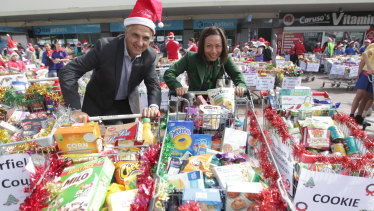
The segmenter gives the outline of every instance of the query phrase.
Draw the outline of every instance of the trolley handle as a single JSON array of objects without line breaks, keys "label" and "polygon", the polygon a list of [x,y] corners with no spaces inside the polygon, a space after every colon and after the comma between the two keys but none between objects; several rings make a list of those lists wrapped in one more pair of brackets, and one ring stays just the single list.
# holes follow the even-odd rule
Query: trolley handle
[{"label": "trolley handle", "polygon": [[312,92],[312,95],[315,96],[323,96],[325,98],[329,98],[329,94],[325,91],[323,92]]},{"label": "trolley handle", "polygon": [[[87,122],[92,121],[96,121],[111,120],[128,119],[142,118],[142,114],[124,114],[122,115],[115,115],[103,116],[99,116],[87,117]],[[160,117],[160,112],[158,112],[157,115],[157,117]]]},{"label": "trolley handle", "polygon": [[39,82],[48,81],[52,81],[59,80],[59,78],[57,77],[49,77],[51,78],[47,78],[35,79],[30,79],[27,81],[31,83],[34,82]]},{"label": "trolley handle", "polygon": [[[188,91],[188,93],[196,95],[208,95],[208,91]],[[248,96],[249,99],[251,99],[251,95],[249,90],[247,88],[244,92],[245,97],[246,96]],[[176,91],[177,90],[169,90],[169,95],[172,96],[177,96]]]}]

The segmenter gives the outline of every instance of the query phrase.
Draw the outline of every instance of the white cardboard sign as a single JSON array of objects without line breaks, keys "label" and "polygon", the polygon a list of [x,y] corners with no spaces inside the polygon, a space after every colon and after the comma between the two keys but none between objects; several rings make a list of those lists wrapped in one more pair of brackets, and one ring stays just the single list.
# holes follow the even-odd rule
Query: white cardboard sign
[{"label": "white cardboard sign", "polygon": [[306,71],[309,72],[318,72],[319,70],[320,64],[319,62],[317,63],[308,63],[307,66]]},{"label": "white cardboard sign", "polygon": [[26,86],[28,82],[28,81],[25,75],[26,74],[18,74],[16,75],[8,75],[0,76],[0,86],[3,87],[10,87],[12,86],[12,82],[15,81],[25,82]]},{"label": "white cardboard sign", "polygon": [[30,172],[36,172],[33,164],[31,161],[31,157],[27,154],[12,154],[10,155],[5,155],[0,157],[0,209],[3,210],[10,211],[19,210],[20,205],[29,194],[24,193],[24,188],[30,186]]},{"label": "white cardboard sign", "polygon": [[330,75],[344,75],[345,71],[345,65],[337,64],[332,64],[331,70],[330,71]]},{"label": "white cardboard sign", "polygon": [[319,210],[337,210],[341,211],[356,210],[373,210],[374,206],[374,178],[368,178],[349,176],[320,172],[316,172],[305,169],[301,169],[301,173],[294,202],[296,210],[306,211]]},{"label": "white cardboard sign", "polygon": [[352,66],[351,68],[350,66],[349,78],[353,78],[358,76],[358,72],[359,66]]},{"label": "white cardboard sign", "polygon": [[302,70],[306,70],[306,63],[305,62],[300,60],[299,62],[300,64],[300,69]]},{"label": "white cardboard sign", "polygon": [[245,81],[247,86],[256,86],[257,79],[257,75],[259,74],[255,73],[243,73]]},{"label": "white cardboard sign", "polygon": [[256,86],[256,90],[270,90],[274,89],[275,77],[271,76],[267,77],[258,77],[257,80]]},{"label": "white cardboard sign", "polygon": [[273,153],[280,172],[284,176],[285,180],[288,193],[292,196],[293,194],[293,187],[292,189],[293,183],[293,167],[292,152],[291,148],[284,144],[273,135],[271,136],[273,143]]},{"label": "white cardboard sign", "polygon": [[301,85],[301,77],[283,77],[282,88],[283,89],[296,89],[294,88]]}]

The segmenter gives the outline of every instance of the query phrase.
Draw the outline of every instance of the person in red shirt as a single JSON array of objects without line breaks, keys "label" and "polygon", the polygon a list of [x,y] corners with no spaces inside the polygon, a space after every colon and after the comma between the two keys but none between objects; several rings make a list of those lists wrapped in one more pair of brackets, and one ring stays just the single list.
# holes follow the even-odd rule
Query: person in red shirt
[{"label": "person in red shirt", "polygon": [[292,59],[291,60],[295,63],[293,64],[298,64],[299,59],[297,58],[302,54],[307,52],[303,43],[304,39],[302,38],[301,37],[298,41],[294,41],[294,46],[293,50],[294,54]]},{"label": "person in red shirt", "polygon": [[8,62],[8,66],[9,70],[20,72],[20,71],[25,70],[26,67],[23,61],[20,61],[19,58],[18,54],[16,52],[12,52],[14,53],[11,53],[10,58],[11,58]]},{"label": "person in red shirt", "polygon": [[6,68],[5,61],[4,63],[1,53],[0,56],[0,70],[4,70]]},{"label": "person in red shirt", "polygon": [[168,54],[168,59],[173,60],[178,60],[179,58],[179,52],[180,46],[178,42],[174,40],[175,37],[173,32],[169,32],[168,35],[169,41],[166,46],[166,47]]},{"label": "person in red shirt", "polygon": [[319,54],[320,52],[321,54],[323,50],[322,50],[321,46],[321,42],[319,41],[317,42],[316,43],[314,49],[313,47],[313,52]]},{"label": "person in red shirt", "polygon": [[183,50],[186,52],[190,52],[188,51],[193,52],[197,52],[198,49],[195,43],[195,39],[193,38],[189,38],[189,39],[188,43],[189,42],[188,46],[190,46],[186,49]]}]

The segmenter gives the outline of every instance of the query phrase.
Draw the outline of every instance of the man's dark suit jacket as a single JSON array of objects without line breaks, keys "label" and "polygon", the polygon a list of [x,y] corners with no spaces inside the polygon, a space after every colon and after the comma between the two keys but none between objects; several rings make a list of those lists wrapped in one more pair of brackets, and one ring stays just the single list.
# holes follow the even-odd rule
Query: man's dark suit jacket
[{"label": "man's dark suit jacket", "polygon": [[[59,77],[62,94],[66,105],[74,109],[81,109],[90,116],[104,115],[105,111],[111,108],[115,98],[120,83],[124,54],[124,35],[119,35],[118,37],[104,38],[99,39],[92,50],[70,62],[60,70]],[[127,113],[140,113],[138,87],[139,84],[144,80],[147,89],[148,101],[148,105],[156,104],[160,107],[161,99],[161,90],[155,68],[157,63],[157,58],[155,50],[149,46],[133,63],[128,85],[128,99],[131,110]],[[78,79],[82,77],[85,73],[92,70],[94,71],[87,86],[82,108],[78,91]]]}]

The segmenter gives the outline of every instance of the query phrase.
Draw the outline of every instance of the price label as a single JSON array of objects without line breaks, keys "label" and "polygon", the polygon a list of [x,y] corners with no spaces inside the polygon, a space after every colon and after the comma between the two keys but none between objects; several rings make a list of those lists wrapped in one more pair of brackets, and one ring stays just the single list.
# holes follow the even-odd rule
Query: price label
[{"label": "price label", "polygon": [[256,73],[244,73],[244,78],[247,86],[256,86],[257,78],[258,74]]},{"label": "price label", "polygon": [[345,71],[345,65],[339,64],[332,64],[331,70],[330,71],[330,75],[344,75]]},{"label": "price label", "polygon": [[270,90],[274,89],[275,77],[271,76],[272,77],[258,77],[257,79],[256,90]]},{"label": "price label", "polygon": [[352,66],[351,68],[350,66],[349,78],[353,78],[358,76],[358,72],[359,66]]},{"label": "price label", "polygon": [[276,63],[277,67],[284,66],[286,65],[286,61],[284,60],[276,60]]},{"label": "price label", "polygon": [[308,63],[307,66],[306,71],[309,72],[318,72],[319,70],[320,64],[319,62],[317,63]]},{"label": "price label", "polygon": [[296,87],[301,85],[301,77],[285,77],[283,78],[282,89],[294,89]]},{"label": "price label", "polygon": [[300,69],[302,70],[306,70],[306,63],[303,61],[299,61],[300,63]]}]

